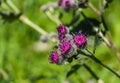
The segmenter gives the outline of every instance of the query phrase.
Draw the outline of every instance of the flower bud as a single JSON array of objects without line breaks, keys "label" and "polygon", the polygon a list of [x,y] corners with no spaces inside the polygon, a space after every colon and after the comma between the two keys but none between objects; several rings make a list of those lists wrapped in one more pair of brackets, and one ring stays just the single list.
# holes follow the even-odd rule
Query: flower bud
[{"label": "flower bud", "polygon": [[40,39],[42,42],[47,42],[48,40],[48,36],[46,35],[42,35],[41,34]]},{"label": "flower bud", "polygon": [[58,38],[60,41],[64,39],[65,37],[65,35],[63,34],[58,34]]},{"label": "flower bud", "polygon": [[57,63],[59,60],[59,55],[57,51],[53,51],[53,53],[52,51],[49,58],[51,63]]},{"label": "flower bud", "polygon": [[65,25],[61,25],[57,27],[58,34],[65,34],[67,31],[67,27]]},{"label": "flower bud", "polygon": [[80,47],[84,46],[87,42],[87,39],[85,35],[81,34],[78,34],[74,36],[74,40],[73,38],[75,44]]},{"label": "flower bud", "polygon": [[76,8],[78,5],[78,0],[59,0],[58,5],[62,7],[63,9]]},{"label": "flower bud", "polygon": [[62,42],[59,44],[59,48],[62,54],[63,54],[67,53],[70,49],[71,48],[71,44],[70,41],[64,41],[66,42]]},{"label": "flower bud", "polygon": [[64,39],[66,34],[69,33],[69,32],[66,26],[62,24],[61,25],[57,27],[58,35],[58,39],[61,41]]}]

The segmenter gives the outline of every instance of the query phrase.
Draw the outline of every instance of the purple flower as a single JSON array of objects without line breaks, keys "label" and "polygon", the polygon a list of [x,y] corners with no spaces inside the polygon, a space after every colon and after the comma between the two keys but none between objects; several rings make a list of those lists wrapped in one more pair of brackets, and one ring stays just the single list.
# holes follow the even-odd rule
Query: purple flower
[{"label": "purple flower", "polygon": [[65,25],[60,25],[60,27],[59,25],[57,29],[58,33],[59,34],[64,34],[68,31],[67,30]]},{"label": "purple flower", "polygon": [[61,42],[59,45],[59,48],[62,54],[63,54],[67,53],[70,49],[71,47],[71,43],[68,41],[63,41],[65,42]]},{"label": "purple flower", "polygon": [[53,53],[52,51],[49,58],[51,63],[57,63],[59,60],[59,55],[57,51],[53,51]]},{"label": "purple flower", "polygon": [[73,7],[72,6],[72,0],[59,0],[58,5],[61,6],[66,9],[67,8]]},{"label": "purple flower", "polygon": [[86,44],[87,43],[87,39],[85,35],[81,34],[76,34],[78,35],[74,36],[74,40],[73,38],[75,44],[78,46],[82,46]]},{"label": "purple flower", "polygon": [[74,8],[75,6],[75,9],[78,5],[78,0],[59,0],[58,5],[60,6],[64,9]]},{"label": "purple flower", "polygon": [[65,38],[65,34],[58,34],[58,39],[61,40]]},{"label": "purple flower", "polygon": [[64,0],[59,0],[58,3],[59,6],[61,6]]},{"label": "purple flower", "polygon": [[65,37],[66,32],[67,34],[67,27],[66,26],[62,24],[63,25],[58,26],[57,28],[58,34],[58,38],[60,41],[64,39]]}]

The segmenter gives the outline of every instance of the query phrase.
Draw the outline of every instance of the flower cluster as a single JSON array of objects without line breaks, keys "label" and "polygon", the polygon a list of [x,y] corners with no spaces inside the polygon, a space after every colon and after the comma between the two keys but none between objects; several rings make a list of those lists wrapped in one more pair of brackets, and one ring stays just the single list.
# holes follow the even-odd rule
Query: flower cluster
[{"label": "flower cluster", "polygon": [[52,51],[50,55],[50,62],[52,63],[56,63],[60,64],[64,63],[64,62],[69,60],[70,59],[74,57],[72,56],[76,56],[77,52],[78,49],[83,48],[84,48],[87,42],[87,39],[85,35],[81,33],[77,34],[76,33],[73,37],[73,35],[69,33],[69,31],[65,25],[61,25],[57,27],[58,34],[58,38],[60,42],[58,45],[58,51]]}]

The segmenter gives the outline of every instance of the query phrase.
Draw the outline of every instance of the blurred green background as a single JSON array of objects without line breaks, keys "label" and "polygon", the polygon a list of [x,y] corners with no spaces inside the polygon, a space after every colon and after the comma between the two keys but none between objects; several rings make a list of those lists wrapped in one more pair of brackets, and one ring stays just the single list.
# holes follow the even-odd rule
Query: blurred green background
[{"label": "blurred green background", "polygon": [[[49,53],[54,45],[54,44],[50,42],[46,43],[41,43],[40,40],[40,34],[36,31],[27,25],[23,23],[18,20],[10,21],[4,20],[0,15],[0,83],[91,83],[90,81],[93,81],[94,79],[89,73],[87,70],[82,67],[75,73],[70,76],[70,77],[66,79],[66,75],[69,70],[70,70],[71,66],[77,63],[78,62],[74,62],[70,64],[64,65],[60,65],[50,64],[48,59],[49,55]],[[51,32],[56,32],[56,29],[57,25],[53,22],[41,11],[40,12],[40,7],[44,4],[51,1],[49,0],[12,0],[15,5],[19,8],[21,12],[27,16],[32,22],[38,25],[43,28],[46,32],[50,33]],[[119,28],[120,24],[120,14],[119,10],[120,6],[120,0],[113,0],[113,2],[109,4],[109,7],[104,13],[105,20],[111,32],[114,43],[119,50],[120,50],[120,42],[119,38],[120,30]],[[96,56],[103,62],[118,72],[120,72],[120,66],[116,57],[114,53],[107,47],[102,44],[97,48],[96,52]],[[109,71],[104,68],[93,61],[89,61],[87,64],[91,67],[91,69],[95,71],[95,72],[104,82],[105,83],[120,83],[120,79],[118,78],[113,74]],[[71,17],[70,19],[71,14],[64,12],[65,14],[63,19],[61,20],[65,23],[70,22]],[[90,12],[86,10],[85,11],[88,17],[91,17],[96,18],[96,17],[93,12]],[[98,6],[98,0],[91,0],[97,8]],[[0,11],[4,11],[4,9],[0,7]],[[59,1],[57,0],[50,0],[52,1]],[[92,82],[92,83],[96,83],[97,82]],[[62,9],[59,11],[63,11]],[[69,19],[65,18],[68,17]],[[6,10],[7,12],[7,7]]]}]

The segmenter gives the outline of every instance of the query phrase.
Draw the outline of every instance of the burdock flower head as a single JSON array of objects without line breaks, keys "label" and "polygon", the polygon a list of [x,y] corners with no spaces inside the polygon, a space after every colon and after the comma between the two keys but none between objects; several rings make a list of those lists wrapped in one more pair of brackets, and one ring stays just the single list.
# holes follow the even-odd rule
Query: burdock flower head
[{"label": "burdock flower head", "polygon": [[58,5],[65,9],[67,9],[75,7],[78,5],[78,0],[59,0]]},{"label": "burdock flower head", "polygon": [[51,63],[57,63],[59,60],[59,55],[57,51],[52,51],[49,58]]},{"label": "burdock flower head", "polygon": [[60,41],[65,38],[65,35],[63,34],[58,34],[58,38]]},{"label": "burdock flower head", "polygon": [[70,50],[71,46],[71,45],[70,41],[63,41],[65,42],[61,42],[59,45],[59,48],[62,54],[64,54],[68,52]]},{"label": "burdock flower head", "polygon": [[60,41],[66,37],[64,36],[68,33],[67,28],[65,25],[61,24],[61,25],[57,27],[58,34],[58,38]]},{"label": "burdock flower head", "polygon": [[87,39],[85,35],[81,33],[76,35],[75,34],[73,41],[74,39],[74,43],[78,46],[81,47],[85,45],[87,43]]},{"label": "burdock flower head", "polygon": [[62,24],[63,25],[58,26],[57,28],[58,34],[64,34],[68,31],[67,30],[66,26]]}]

